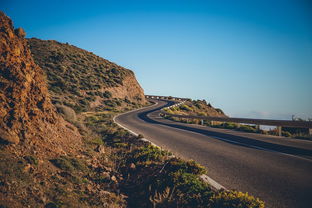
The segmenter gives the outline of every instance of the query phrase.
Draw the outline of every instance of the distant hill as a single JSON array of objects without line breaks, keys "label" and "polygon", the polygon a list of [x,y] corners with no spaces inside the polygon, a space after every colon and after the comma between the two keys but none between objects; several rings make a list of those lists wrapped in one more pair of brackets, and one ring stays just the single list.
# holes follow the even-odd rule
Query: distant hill
[{"label": "distant hill", "polygon": [[64,44],[53,40],[43,40],[32,38],[28,40],[31,51],[35,61],[46,73],[48,82],[48,87],[52,96],[52,100],[54,104],[63,104],[72,108],[77,112],[87,111],[103,105],[108,107],[112,107],[120,105],[124,102],[131,102],[135,104],[143,104],[146,102],[143,90],[138,83],[133,72],[118,65],[102,58],[90,52],[68,44]]}]

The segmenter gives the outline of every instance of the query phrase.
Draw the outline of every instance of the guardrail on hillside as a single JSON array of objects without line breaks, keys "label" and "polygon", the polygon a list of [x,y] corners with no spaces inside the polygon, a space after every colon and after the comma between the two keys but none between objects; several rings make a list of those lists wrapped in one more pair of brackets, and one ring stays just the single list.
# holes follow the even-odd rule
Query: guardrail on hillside
[{"label": "guardrail on hillside", "polygon": [[184,115],[172,114],[168,113],[165,111],[163,109],[168,109],[182,104],[186,101],[190,100],[192,99],[184,98],[180,98],[169,96],[161,96],[149,95],[145,95],[146,98],[172,100],[183,101],[175,104],[173,105],[165,108],[164,107],[161,111],[162,114],[174,117],[190,119],[200,119],[202,124],[204,120],[212,121],[211,122],[215,121],[224,122],[232,122],[240,124],[254,124],[258,126],[261,125],[272,126],[276,126],[278,130],[278,135],[281,136],[282,131],[282,127],[286,127],[303,128],[309,129],[309,134],[312,135],[312,121],[303,121],[281,120],[261,119],[241,118],[219,117],[200,116]]},{"label": "guardrail on hillside", "polygon": [[145,95],[145,98],[157,99],[172,100],[181,101],[192,100],[188,98],[183,98],[168,96],[151,95],[150,95]]},{"label": "guardrail on hillside", "polygon": [[203,124],[203,120],[213,121],[226,122],[242,123],[247,124],[263,125],[272,126],[276,126],[278,130],[278,135],[281,136],[281,128],[284,127],[305,128],[309,129],[309,134],[312,135],[312,122],[310,121],[302,121],[282,120],[261,119],[240,118],[219,117],[198,116],[184,115],[170,114],[163,110],[160,112],[164,114],[164,115],[181,118],[192,119],[198,119],[202,121]]}]

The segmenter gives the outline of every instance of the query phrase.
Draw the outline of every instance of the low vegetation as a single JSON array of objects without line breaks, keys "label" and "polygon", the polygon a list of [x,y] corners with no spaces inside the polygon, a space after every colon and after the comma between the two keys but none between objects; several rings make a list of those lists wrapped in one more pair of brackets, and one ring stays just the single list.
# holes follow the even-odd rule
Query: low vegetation
[{"label": "low vegetation", "polygon": [[[165,118],[175,121],[185,123],[194,124],[198,124],[208,126],[215,128],[219,128],[228,129],[245,132],[252,133],[256,133],[272,135],[278,135],[278,129],[266,130],[261,129],[256,125],[239,124],[231,122],[212,122],[204,120],[203,124],[200,119],[190,119],[174,117],[175,116],[164,115]],[[224,117],[225,115],[221,109],[214,108],[208,103],[204,100],[199,100],[195,101],[188,101],[178,106],[169,108],[164,110],[169,114],[186,115],[205,116],[220,117]],[[295,138],[312,140],[312,138],[309,134],[308,129],[298,128],[286,128],[282,127],[282,136]]]}]

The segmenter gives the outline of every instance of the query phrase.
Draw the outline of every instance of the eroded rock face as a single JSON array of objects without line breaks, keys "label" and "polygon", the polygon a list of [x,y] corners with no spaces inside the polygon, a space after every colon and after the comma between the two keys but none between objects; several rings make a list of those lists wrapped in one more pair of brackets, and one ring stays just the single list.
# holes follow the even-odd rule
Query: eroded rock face
[{"label": "eroded rock face", "polygon": [[55,136],[62,125],[63,120],[58,116],[53,105],[51,104],[47,88],[42,69],[37,65],[34,62],[27,44],[27,40],[24,38],[25,32],[21,28],[14,30],[11,20],[2,12],[0,12],[0,137],[3,143],[12,143],[16,144],[25,139],[38,136],[38,132],[42,132],[42,137],[48,128],[52,131],[51,135]]},{"label": "eroded rock face", "polygon": [[7,135],[21,136],[22,130],[26,130],[30,123],[41,120],[47,121],[52,123],[55,122],[55,113],[47,95],[48,93],[46,85],[43,76],[42,71],[34,62],[27,46],[27,42],[23,37],[23,30],[20,29],[15,33],[10,19],[1,12],[0,17],[0,89],[0,125],[3,131],[7,131]]}]

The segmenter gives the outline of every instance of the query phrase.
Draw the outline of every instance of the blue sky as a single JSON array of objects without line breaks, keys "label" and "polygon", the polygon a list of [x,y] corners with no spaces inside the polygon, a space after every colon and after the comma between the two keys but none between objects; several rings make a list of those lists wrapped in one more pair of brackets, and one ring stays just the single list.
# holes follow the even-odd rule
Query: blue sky
[{"label": "blue sky", "polygon": [[232,116],[285,119],[290,119],[293,114],[306,118],[312,116],[312,3],[307,0],[281,0],[209,1],[184,0],[170,1],[137,0],[120,1],[116,0],[106,1],[60,1],[35,1],[1,0],[0,9],[13,19],[15,26],[25,28],[28,37],[36,37],[42,39],[52,39],[73,44],[134,71],[146,94],[170,95],[198,99],[205,99]]}]

